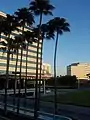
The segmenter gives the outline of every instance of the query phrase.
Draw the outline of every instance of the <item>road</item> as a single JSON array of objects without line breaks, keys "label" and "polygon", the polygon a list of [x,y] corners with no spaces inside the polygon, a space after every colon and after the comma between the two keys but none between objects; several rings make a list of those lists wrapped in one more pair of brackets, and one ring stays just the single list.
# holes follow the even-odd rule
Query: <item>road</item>
[{"label": "road", "polygon": [[[84,107],[75,106],[71,105],[66,105],[58,104],[58,114],[65,115],[66,116],[73,117],[78,120],[90,120],[90,108]],[[44,111],[48,113],[53,113],[54,109],[54,104],[50,102],[45,102],[41,101],[40,104],[40,111]],[[30,109],[34,109],[34,100],[30,99],[25,100],[27,101],[26,108]],[[9,96],[8,97],[8,104],[13,104],[13,97]],[[21,98],[20,101],[20,106],[23,107],[24,107],[24,98]],[[3,96],[0,96],[0,101],[3,101]],[[17,102],[17,97],[16,99],[16,104]]]}]

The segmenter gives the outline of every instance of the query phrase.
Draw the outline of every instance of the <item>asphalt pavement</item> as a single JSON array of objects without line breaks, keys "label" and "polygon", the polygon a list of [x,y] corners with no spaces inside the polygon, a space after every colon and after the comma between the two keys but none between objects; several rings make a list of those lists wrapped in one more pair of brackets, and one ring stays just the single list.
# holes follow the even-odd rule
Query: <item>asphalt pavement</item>
[{"label": "asphalt pavement", "polygon": [[[90,120],[90,108],[88,107],[83,107],[71,105],[58,104],[58,113],[59,115],[63,115],[74,118],[74,119],[81,120]],[[50,102],[45,102],[41,101],[40,104],[40,111],[42,112],[43,111],[49,113],[53,113],[54,109],[54,104]],[[30,109],[34,109],[34,100],[32,99],[28,99],[27,98],[26,103],[27,101],[26,108]],[[8,97],[8,104],[11,104],[12,106],[13,102],[13,97],[9,96]],[[23,107],[24,107],[24,100],[26,99],[22,98],[20,100],[20,106]],[[3,96],[0,96],[0,101],[3,102],[3,98],[4,100]],[[19,98],[16,98],[16,107],[17,105],[17,99]]]}]

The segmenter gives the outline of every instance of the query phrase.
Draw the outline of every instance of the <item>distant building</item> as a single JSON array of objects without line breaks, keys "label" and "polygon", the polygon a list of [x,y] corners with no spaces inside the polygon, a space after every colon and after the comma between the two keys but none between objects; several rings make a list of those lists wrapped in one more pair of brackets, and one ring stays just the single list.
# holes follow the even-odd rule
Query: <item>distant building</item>
[{"label": "distant building", "polygon": [[51,73],[51,65],[47,63],[43,63],[42,68],[42,77],[45,78],[50,78],[52,76]]},{"label": "distant building", "polygon": [[74,75],[79,79],[88,79],[89,80],[88,74],[90,74],[90,63],[74,63],[68,66],[67,67],[67,75],[72,75],[70,76]]}]

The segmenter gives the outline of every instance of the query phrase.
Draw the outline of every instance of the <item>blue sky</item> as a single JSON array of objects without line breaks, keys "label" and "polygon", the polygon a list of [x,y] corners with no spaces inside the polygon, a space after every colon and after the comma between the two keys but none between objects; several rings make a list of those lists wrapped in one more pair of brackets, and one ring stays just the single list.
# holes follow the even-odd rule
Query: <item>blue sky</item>
[{"label": "blue sky", "polygon": [[[66,66],[72,63],[73,62],[90,62],[90,0],[51,0],[53,5],[57,6],[56,7],[56,8],[53,12],[54,16],[56,16],[65,17],[70,24],[71,26],[71,32],[69,33],[65,33],[61,36],[59,37],[57,61],[57,73],[58,75],[63,74],[66,72]],[[19,8],[23,7],[28,6],[29,0],[0,0],[0,10],[5,12],[8,13],[12,13],[18,8]],[[49,41],[45,41],[44,47],[44,51],[43,59],[44,57],[44,62],[47,62],[51,64],[53,69],[53,59],[54,47],[55,41],[53,40]],[[43,22],[45,22],[52,17],[48,16],[47,18],[45,17],[43,18]],[[37,20],[38,22],[38,19]]]}]

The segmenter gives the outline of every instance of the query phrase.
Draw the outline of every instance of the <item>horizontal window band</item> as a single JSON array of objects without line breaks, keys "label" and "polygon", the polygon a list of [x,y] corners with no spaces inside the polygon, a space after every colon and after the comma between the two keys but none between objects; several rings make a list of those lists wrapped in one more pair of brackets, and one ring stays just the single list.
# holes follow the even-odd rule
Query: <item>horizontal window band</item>
[{"label": "horizontal window band", "polygon": [[[14,36],[15,36],[19,34],[14,33],[10,34]],[[42,44],[41,40],[39,43],[40,44]],[[22,32],[22,30],[19,31]]]},{"label": "horizontal window band", "polygon": [[[36,56],[28,55],[29,58],[36,58]],[[7,53],[6,50],[4,53],[1,49],[0,52],[2,52],[2,54]],[[23,57],[26,57],[26,54],[23,54]],[[18,53],[19,56],[22,54]],[[15,52],[14,55],[16,55]],[[40,59],[40,57],[37,58]],[[2,56],[3,58],[3,55]]]},{"label": "horizontal window band", "polygon": [[[7,37],[8,36],[1,35],[2,40],[3,39],[6,39]],[[37,46],[33,44],[28,44],[31,46],[37,48]],[[13,36],[17,36],[19,34],[12,33]],[[43,44],[41,42],[38,44]],[[40,46],[39,48],[41,48]]]},{"label": "horizontal window band", "polygon": [[[27,66],[27,69],[31,69],[35,70],[37,68],[35,67],[31,67]],[[4,67],[8,65],[4,63],[0,63],[0,66],[3,66]],[[15,65],[10,64],[10,65],[8,66],[13,68],[14,67],[15,69]],[[22,70],[24,67],[26,70],[26,66],[22,66]],[[20,68],[19,64],[17,67],[18,68]],[[38,69],[40,69],[39,67]]]},{"label": "horizontal window band", "polygon": [[[36,75],[36,73],[34,72],[30,72],[32,73],[28,72],[26,73],[29,75]],[[0,70],[0,74],[6,74],[6,71],[4,70]],[[11,73],[15,71],[9,71],[9,74],[13,74]],[[25,74],[25,72],[22,72],[22,74]],[[40,74],[40,73],[39,72],[39,74]]]},{"label": "horizontal window band", "polygon": [[[31,47],[37,48],[38,47],[32,44],[28,45]],[[35,53],[37,53],[37,51],[32,50],[28,49],[28,51]],[[1,38],[6,39],[8,37],[4,36],[1,36]],[[41,49],[41,47],[38,48]],[[26,51],[25,48],[24,50]],[[2,45],[2,44],[1,43],[1,45]],[[36,50],[37,50],[37,49],[36,48]],[[40,55],[40,52],[39,53]]]},{"label": "horizontal window band", "polygon": [[[33,53],[37,53],[37,51],[32,50],[28,49],[28,51]],[[24,51],[26,51],[25,48]],[[41,52],[38,53],[41,54]]]},{"label": "horizontal window band", "polygon": [[[35,53],[37,54],[37,51],[31,50],[29,48],[28,52]],[[1,52],[5,52],[7,51],[0,50]],[[24,52],[26,52],[25,48],[23,51]],[[41,54],[41,52],[38,53]],[[14,54],[15,54],[15,53],[14,52]],[[19,52],[19,54],[20,54],[20,53]]]},{"label": "horizontal window band", "polygon": [[[35,58],[37,57],[35,56],[33,56],[28,54],[28,57]],[[23,56],[26,57],[26,54],[23,53]],[[17,53],[20,55],[21,57],[21,53]],[[16,55],[15,52],[14,54]],[[40,58],[39,56],[38,58]]]},{"label": "horizontal window band", "polygon": [[[33,44],[30,44],[31,47],[37,48],[37,46]],[[40,46],[39,48],[41,48]]]},{"label": "horizontal window band", "polygon": [[[7,60],[7,58],[3,56],[0,56],[0,59],[4,60],[2,59]],[[37,64],[36,63],[36,62],[31,61],[27,61],[27,63]],[[10,61],[16,61],[16,59],[14,58],[12,59],[11,57]],[[23,60],[21,61],[26,63],[26,60]],[[18,59],[18,62],[20,62],[20,59]],[[40,64],[39,62],[38,64]]]},{"label": "horizontal window band", "polygon": [[[37,46],[32,44],[30,44],[28,45],[36,48],[37,48]],[[13,33],[12,34],[13,36],[17,36],[19,34]],[[7,37],[5,36],[4,35],[5,38],[4,39]],[[41,44],[41,43],[42,42],[38,43]],[[34,43],[36,43],[35,41]],[[39,48],[41,48],[40,46]],[[2,36],[1,35],[1,37],[2,37]]]}]

